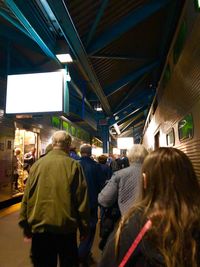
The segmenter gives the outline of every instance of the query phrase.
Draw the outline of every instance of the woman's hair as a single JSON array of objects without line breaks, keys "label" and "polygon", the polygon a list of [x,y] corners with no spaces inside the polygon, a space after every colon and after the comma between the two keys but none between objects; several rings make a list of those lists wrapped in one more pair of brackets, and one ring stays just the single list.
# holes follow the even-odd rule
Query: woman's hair
[{"label": "woman's hair", "polygon": [[102,154],[102,156],[101,154],[98,158],[98,162],[102,164],[106,164],[108,157],[107,156]]},{"label": "woman's hair", "polygon": [[189,267],[187,266],[194,267],[200,266],[197,260],[198,247],[195,238],[195,233],[198,234],[200,229],[200,187],[191,162],[187,156],[181,151],[175,148],[162,147],[150,153],[144,161],[142,171],[146,178],[146,188],[144,190],[141,202],[132,208],[127,215],[123,219],[120,224],[116,236],[116,248],[118,248],[120,235],[124,225],[135,212],[142,211],[142,220],[149,218],[152,222],[152,229],[145,234],[151,241],[161,254],[163,257],[166,267]]},{"label": "woman's hair", "polygon": [[148,152],[143,145],[139,144],[134,144],[128,151],[128,158],[130,163],[139,162],[143,162],[144,158],[147,156]]}]

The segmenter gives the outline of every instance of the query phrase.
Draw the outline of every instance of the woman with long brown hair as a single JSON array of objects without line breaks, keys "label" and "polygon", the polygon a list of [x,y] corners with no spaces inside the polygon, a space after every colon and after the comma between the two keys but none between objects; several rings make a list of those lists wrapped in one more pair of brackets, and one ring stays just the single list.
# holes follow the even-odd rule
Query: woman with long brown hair
[{"label": "woman with long brown hair", "polygon": [[134,251],[124,266],[139,267],[155,267],[159,266],[172,267],[200,267],[200,187],[191,162],[187,156],[180,150],[173,148],[162,147],[152,152],[146,157],[142,168],[143,186],[143,194],[140,202],[132,207],[127,214],[123,217],[115,234],[110,238],[104,251],[102,257],[99,267],[111,266],[109,267],[119,266],[129,248],[147,221],[149,221],[151,226],[144,235]]}]

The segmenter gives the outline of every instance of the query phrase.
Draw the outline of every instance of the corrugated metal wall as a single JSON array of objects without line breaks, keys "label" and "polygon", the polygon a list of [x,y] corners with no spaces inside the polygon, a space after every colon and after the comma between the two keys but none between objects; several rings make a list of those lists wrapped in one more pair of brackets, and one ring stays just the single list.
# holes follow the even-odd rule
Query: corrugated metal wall
[{"label": "corrugated metal wall", "polygon": [[[200,29],[200,13],[195,10],[192,1],[188,5],[184,18],[187,26],[187,39],[180,57],[176,64],[173,63],[173,49],[171,52],[169,59],[169,63],[172,73],[171,78],[165,88],[160,87],[158,95],[158,106],[154,115],[151,115],[151,121],[145,132],[143,142],[146,147],[151,147],[151,143],[155,141],[154,137],[159,130],[160,132],[160,146],[166,146],[166,134],[172,126],[175,131],[175,146],[185,152],[193,162],[194,167],[200,181]],[[178,138],[178,121],[184,117],[188,112],[191,112],[193,116],[194,126],[194,134],[193,138],[180,142]]]}]

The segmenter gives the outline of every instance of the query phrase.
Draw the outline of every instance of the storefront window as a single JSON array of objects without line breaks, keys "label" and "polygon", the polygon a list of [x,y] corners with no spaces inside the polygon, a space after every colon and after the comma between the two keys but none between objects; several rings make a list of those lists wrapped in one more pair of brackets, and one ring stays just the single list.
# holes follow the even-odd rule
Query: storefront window
[{"label": "storefront window", "polygon": [[166,136],[167,142],[167,146],[174,146],[175,142],[174,129],[172,128],[168,134]]}]

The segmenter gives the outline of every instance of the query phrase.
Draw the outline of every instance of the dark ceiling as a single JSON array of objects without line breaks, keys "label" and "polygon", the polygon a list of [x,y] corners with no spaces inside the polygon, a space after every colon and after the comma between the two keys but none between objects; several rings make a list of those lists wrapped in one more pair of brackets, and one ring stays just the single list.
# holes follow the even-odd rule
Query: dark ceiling
[{"label": "dark ceiling", "polygon": [[[148,112],[156,93],[156,89],[161,76],[169,49],[175,33],[185,0],[109,0],[31,0],[0,0],[0,75],[23,73],[53,71],[62,67],[55,55],[60,51],[69,49],[74,61],[67,66],[72,80],[69,84],[71,107],[69,118],[79,124],[89,124],[94,130],[95,124],[90,121],[99,120],[110,127],[110,132],[115,133],[113,126],[117,124],[122,136],[134,136],[136,140],[140,140]],[[93,110],[99,104],[103,107],[103,112],[98,113]],[[85,110],[83,117],[83,102]]]}]

